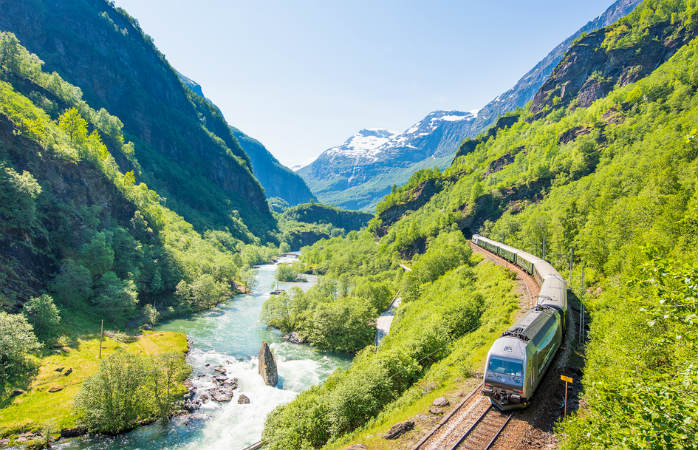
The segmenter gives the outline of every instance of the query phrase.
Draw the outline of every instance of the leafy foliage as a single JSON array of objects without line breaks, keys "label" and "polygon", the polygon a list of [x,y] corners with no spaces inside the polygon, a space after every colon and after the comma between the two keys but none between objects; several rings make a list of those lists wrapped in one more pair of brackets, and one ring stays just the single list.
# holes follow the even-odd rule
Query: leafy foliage
[{"label": "leafy foliage", "polygon": [[38,350],[41,346],[33,332],[33,328],[22,314],[8,314],[4,312],[0,312],[0,386],[4,387],[11,378],[19,376],[32,366],[32,361],[28,358],[28,354]]},{"label": "leafy foliage", "polygon": [[32,326],[36,336],[43,340],[47,340],[53,337],[56,333],[61,320],[60,311],[55,305],[52,297],[46,294],[44,294],[39,297],[30,299],[23,307],[23,313]]},{"label": "leafy foliage", "polygon": [[130,429],[142,422],[158,417],[169,418],[175,410],[176,401],[182,393],[178,384],[188,375],[182,356],[166,354],[158,357],[150,357],[118,350],[101,362],[97,373],[84,381],[81,390],[75,400],[75,408],[81,422],[85,424],[90,431],[113,434]]}]

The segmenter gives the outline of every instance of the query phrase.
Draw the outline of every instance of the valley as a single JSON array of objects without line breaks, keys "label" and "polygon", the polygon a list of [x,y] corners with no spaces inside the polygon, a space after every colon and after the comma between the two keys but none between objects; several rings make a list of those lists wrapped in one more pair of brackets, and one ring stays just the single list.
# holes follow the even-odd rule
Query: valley
[{"label": "valley", "polygon": [[[203,449],[332,450],[478,448],[575,449],[698,449],[697,247],[698,227],[698,5],[696,0],[618,0],[556,47],[511,89],[472,113],[440,106],[405,130],[362,129],[294,173],[280,161],[291,161],[277,143],[299,151],[331,122],[308,112],[318,99],[333,99],[331,119],[340,122],[352,114],[349,100],[327,95],[332,64],[310,68],[311,57],[357,49],[391,53],[364,34],[338,37],[326,29],[341,5],[306,10],[304,4],[263,14],[251,5],[219,3],[220,16],[262,17],[264,34],[242,19],[222,27],[231,35],[203,49],[194,45],[222,30],[197,28],[179,54],[161,29],[156,42],[118,0],[0,1],[0,305],[0,447],[83,449]],[[396,35],[366,19],[351,26],[389,34],[409,47],[447,33]],[[378,82],[384,73],[346,66],[347,77]],[[193,61],[181,73],[159,48]],[[430,53],[420,65],[400,67],[407,81],[414,70],[430,72]],[[452,5],[436,5],[427,13],[444,16],[463,13]],[[378,91],[359,93],[343,78],[333,84],[365,100]],[[193,27],[221,19],[187,14]],[[422,20],[409,8],[402,8],[394,19]],[[290,125],[261,120],[260,112],[289,121]],[[307,139],[300,139],[295,126],[307,119]],[[380,103],[364,100],[365,118]],[[242,90],[259,88],[252,104]],[[231,79],[250,82],[233,92]],[[239,129],[262,131],[256,139]]]}]

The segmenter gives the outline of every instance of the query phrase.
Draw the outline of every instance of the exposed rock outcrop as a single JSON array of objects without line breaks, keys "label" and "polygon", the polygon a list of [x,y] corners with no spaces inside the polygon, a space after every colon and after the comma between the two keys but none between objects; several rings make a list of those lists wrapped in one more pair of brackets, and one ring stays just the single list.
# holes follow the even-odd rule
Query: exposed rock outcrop
[{"label": "exposed rock outcrop", "polygon": [[267,343],[263,340],[259,353],[259,364],[258,368],[260,374],[267,385],[274,386],[278,385],[278,375],[276,363],[273,355]]},{"label": "exposed rock outcrop", "polygon": [[307,342],[307,339],[296,332],[294,331],[283,336],[283,339],[290,343],[297,344],[303,344]]},{"label": "exposed rock outcrop", "polygon": [[414,421],[409,420],[402,422],[398,423],[392,426],[390,429],[384,436],[385,439],[395,439],[406,433],[414,428]]}]

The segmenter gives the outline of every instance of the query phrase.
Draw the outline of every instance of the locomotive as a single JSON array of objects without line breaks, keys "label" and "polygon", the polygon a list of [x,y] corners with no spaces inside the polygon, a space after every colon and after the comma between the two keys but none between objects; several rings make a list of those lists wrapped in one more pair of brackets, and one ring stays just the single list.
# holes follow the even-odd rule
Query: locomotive
[{"label": "locomotive", "polygon": [[547,261],[525,252],[476,234],[472,239],[473,243],[515,264],[534,277],[541,289],[535,306],[506,331],[493,344],[488,353],[482,393],[490,398],[491,402],[501,410],[527,407],[561,344],[566,327],[567,307],[567,289],[565,280]]}]

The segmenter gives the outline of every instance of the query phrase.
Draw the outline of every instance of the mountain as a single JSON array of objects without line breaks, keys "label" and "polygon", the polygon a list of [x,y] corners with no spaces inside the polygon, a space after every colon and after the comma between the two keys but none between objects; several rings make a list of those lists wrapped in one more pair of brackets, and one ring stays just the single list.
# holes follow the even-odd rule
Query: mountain
[{"label": "mountain", "polygon": [[303,178],[281,163],[269,152],[261,142],[247,135],[235,127],[230,127],[233,134],[249,157],[253,168],[253,172],[264,188],[268,198],[281,198],[291,206],[317,200],[303,179]]},{"label": "mountain", "polygon": [[122,156],[114,155],[123,171],[133,170],[137,181],[144,181],[167,199],[167,206],[179,213],[199,230],[227,228],[236,236],[247,240],[264,239],[276,226],[270,211],[261,185],[254,177],[249,159],[234,137],[220,112],[183,85],[177,74],[132,17],[109,1],[95,0],[54,1],[48,0],[0,0],[0,30],[12,31],[26,48],[43,60],[46,72],[56,71],[70,83],[80,88],[86,102],[96,109],[104,108],[123,120],[125,138],[135,143],[135,156],[140,165],[131,167]]},{"label": "mountain", "polygon": [[[281,305],[288,307],[326,302],[341,311],[357,311],[361,301],[372,301],[381,287],[403,299],[386,340],[359,355],[349,367],[318,388],[307,391],[268,415],[263,438],[270,449],[320,448],[330,441],[333,448],[370,447],[394,426],[429,414],[437,397],[462,393],[465,378],[474,385],[482,381],[472,374],[483,369],[488,348],[520,313],[512,286],[498,279],[502,268],[469,260],[467,238],[476,232],[545,258],[567,279],[569,310],[565,349],[533,398],[527,414],[538,417],[548,414],[544,427],[554,430],[544,439],[562,450],[620,448],[693,448],[698,430],[696,356],[698,349],[698,262],[698,3],[694,0],[644,0],[633,12],[603,30],[580,37],[570,47],[528,107],[498,118],[495,127],[464,143],[451,165],[443,171],[422,171],[378,203],[377,215],[363,232],[318,243],[304,250],[302,263],[324,274],[324,282],[341,284],[344,295],[316,288]],[[575,394],[565,413],[555,400],[565,393],[557,378],[561,372],[574,375]],[[393,448],[406,448],[421,436],[415,431],[391,441]],[[530,432],[508,441],[510,448],[530,447]],[[339,318],[328,327],[337,341],[344,337]],[[494,305],[501,305],[492,316],[486,312]],[[489,293],[480,281],[497,288]],[[468,301],[474,292],[480,302]],[[412,269],[405,273],[396,262]],[[319,335],[308,333],[311,343]],[[424,387],[439,386],[433,393]],[[511,303],[501,302],[509,294]]]},{"label": "mountain", "polygon": [[[257,140],[247,135],[240,130],[231,126],[231,132],[249,158],[255,175],[262,185],[268,198],[280,198],[289,205],[293,205],[316,200],[303,179],[294,172],[282,164]],[[201,86],[193,80],[177,72],[180,79],[191,91],[209,103],[211,107],[220,112],[218,107],[205,97]]]},{"label": "mountain", "polygon": [[[396,133],[380,129],[365,129],[352,136],[341,145],[328,149],[309,165],[298,170],[320,201],[352,209],[369,209],[375,206],[377,199],[390,192],[391,185],[406,182],[411,172],[400,173],[400,169],[408,169],[419,163],[430,165],[443,165],[450,155],[451,149],[455,148],[469,131],[475,119],[472,113],[453,111],[434,111],[402,133]],[[374,180],[381,180],[374,185]]]},{"label": "mountain", "polygon": [[[309,165],[298,170],[320,201],[356,209],[373,209],[379,200],[388,193],[393,184],[401,185],[407,182],[411,174],[419,170],[436,166],[443,169],[448,166],[462,139],[475,136],[493,124],[499,116],[525,106],[530,101],[558,64],[571,44],[583,34],[610,25],[633,10],[642,0],[617,0],[603,13],[586,24],[557,46],[517,82],[513,87],[490,102],[470,118],[467,113],[455,111],[447,112],[438,111],[431,113],[416,125],[421,129],[419,139],[410,140],[409,146],[395,145],[388,152],[390,157],[364,158],[353,158],[360,150],[346,154],[346,158],[336,157],[336,152],[341,146],[328,149]],[[442,114],[463,117],[462,121],[451,127],[435,127],[431,130],[421,125]],[[444,132],[449,134],[447,139],[441,139]]]},{"label": "mountain", "polygon": [[[136,179],[134,168],[140,167],[122,120],[103,109],[97,110],[86,102],[78,88],[66,82],[59,74],[42,71],[41,60],[26,50],[12,33],[0,32],[0,196],[0,308],[5,311],[19,312],[30,298],[50,293],[62,311],[70,333],[79,332],[105,318],[105,325],[123,327],[126,323],[139,324],[147,312],[165,316],[210,307],[235,290],[234,283],[242,281],[242,272],[274,251],[267,247],[247,245],[224,230],[209,230],[203,234],[196,231],[193,225],[167,207],[162,195]],[[243,251],[252,258],[246,262],[234,253]],[[128,172],[121,171],[120,165],[131,167]],[[123,162],[119,164],[115,155],[121,155]]]}]

